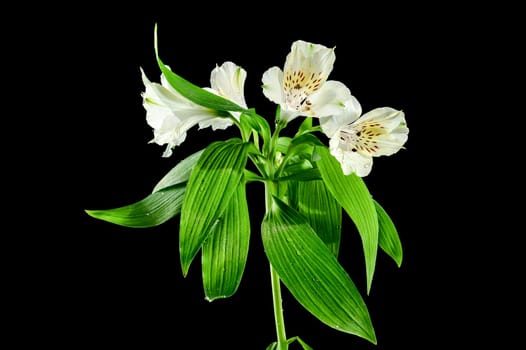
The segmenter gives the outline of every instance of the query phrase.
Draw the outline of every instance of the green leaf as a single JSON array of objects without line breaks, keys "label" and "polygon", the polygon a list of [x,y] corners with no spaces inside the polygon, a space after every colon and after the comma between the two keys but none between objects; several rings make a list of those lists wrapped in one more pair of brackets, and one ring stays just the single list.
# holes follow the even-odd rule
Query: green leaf
[{"label": "green leaf", "polygon": [[321,158],[317,162],[321,176],[329,190],[353,221],[355,224],[361,237],[364,254],[366,271],[367,290],[367,294],[369,294],[372,283],[376,262],[378,246],[379,225],[376,210],[371,196],[363,180],[354,173],[347,176],[343,174],[339,162],[331,155],[326,147],[317,147],[317,151]]},{"label": "green leaf", "polygon": [[403,254],[402,245],[396,228],[394,224],[391,219],[382,206],[378,202],[374,201],[375,207],[377,212],[379,225],[379,245],[385,253],[386,253],[394,260],[398,267],[400,267],[402,263]]},{"label": "green leaf", "polygon": [[[295,341],[296,341],[301,345],[304,350],[313,350],[310,346],[305,343],[300,337],[296,336],[291,338],[286,342],[289,344],[289,345]],[[309,117],[308,119],[310,119]]]},{"label": "green leaf", "polygon": [[190,174],[198,160],[204,150],[199,151],[194,153],[181,161],[164,176],[157,184],[154,188],[152,192],[157,192],[164,188],[169,187],[176,184],[182,183],[188,181]]},{"label": "green leaf", "polygon": [[277,348],[277,342],[274,342],[270,344],[266,349],[267,350],[276,350]]},{"label": "green leaf", "polygon": [[280,199],[287,204],[297,210],[298,204],[298,181],[278,181],[276,189]]},{"label": "green leaf", "polygon": [[301,145],[321,146],[325,146],[324,145],[315,135],[308,133],[304,134],[302,134],[299,136],[294,137],[291,141],[291,143],[290,147]]},{"label": "green leaf", "polygon": [[120,207],[104,210],[85,210],[86,213],[95,218],[115,224],[128,227],[137,228],[142,228],[158,226],[180,213],[186,188],[184,183],[180,184],[165,188],[149,195],[143,199],[135,203]]},{"label": "green leaf", "polygon": [[[304,158],[298,158],[293,160],[295,161],[293,162],[288,162],[286,166],[283,169],[282,173],[293,175],[300,172],[305,172],[303,171],[313,169],[312,163],[308,160]],[[287,157],[283,158],[286,159]]]},{"label": "green leaf", "polygon": [[304,118],[304,119],[298,129],[298,131],[296,135],[300,135],[305,133],[312,129],[312,119],[314,118]]},{"label": "green leaf", "polygon": [[263,178],[259,175],[249,170],[245,169],[244,174],[245,179],[246,183],[248,183],[258,181],[263,181]]},{"label": "green leaf", "polygon": [[[305,343],[300,337],[296,336],[287,340],[287,344],[289,345],[296,341],[301,345],[304,350],[313,350],[310,346]],[[277,342],[273,342],[265,349],[268,350],[276,350],[278,345]]]},{"label": "green leaf", "polygon": [[282,136],[284,137],[279,137],[277,142],[276,149],[277,152],[280,152],[284,154],[286,153],[290,145],[292,139],[289,137],[288,137]]},{"label": "green leaf", "polygon": [[319,180],[305,182],[305,181],[298,182],[298,191],[299,213],[305,217],[311,226],[333,254],[337,257],[339,250],[342,225],[342,208],[327,189],[323,181]]},{"label": "green leaf", "polygon": [[[281,165],[277,172],[278,176],[284,173],[286,175],[293,175],[295,172],[304,170],[308,168],[313,168],[311,163],[313,156],[314,145],[324,145],[317,137],[311,134],[303,134],[290,140],[286,151],[285,156],[282,160]],[[300,165],[299,169],[295,168]]]},{"label": "green leaf", "polygon": [[291,293],[300,304],[322,322],[339,331],[356,335],[376,344],[376,338],[368,310],[362,297],[350,277],[324,243],[318,236],[303,216],[280,200],[274,197],[272,206],[265,216],[262,225],[262,238],[265,252],[272,266]]},{"label": "green leaf", "polygon": [[250,234],[250,225],[248,205],[246,197],[245,184],[241,183],[230,200],[224,214],[221,218],[215,229],[204,243],[202,250],[202,274],[203,282],[206,298],[210,301],[220,298],[224,298],[232,296],[236,291],[240,283],[245,267],[248,254]]},{"label": "green leaf", "polygon": [[303,163],[298,163],[290,165],[286,167],[284,172],[291,175],[280,176],[276,181],[287,181],[291,180],[304,181],[317,180],[321,179],[320,173],[318,168],[311,168],[305,167],[306,163],[302,162]]},{"label": "green leaf", "polygon": [[154,41],[155,53],[158,65],[161,71],[171,86],[183,96],[195,103],[201,106],[220,111],[234,111],[243,112],[247,111],[246,109],[241,107],[233,102],[201,88],[186,80],[169,69],[162,61],[159,56],[158,51],[157,29],[157,25],[155,25],[154,36]]},{"label": "green leaf", "polygon": [[246,123],[260,135],[263,139],[264,144],[267,145],[269,144],[271,136],[271,132],[270,127],[267,121],[252,110],[241,115],[240,119],[242,123]]},{"label": "green leaf", "polygon": [[180,250],[180,257],[183,274],[185,277],[192,261],[205,240],[219,222],[229,201],[242,179],[244,168],[246,164],[249,144],[243,143],[238,138],[227,141],[218,141],[210,144],[199,158],[189,178],[186,195],[181,211],[179,246]]}]

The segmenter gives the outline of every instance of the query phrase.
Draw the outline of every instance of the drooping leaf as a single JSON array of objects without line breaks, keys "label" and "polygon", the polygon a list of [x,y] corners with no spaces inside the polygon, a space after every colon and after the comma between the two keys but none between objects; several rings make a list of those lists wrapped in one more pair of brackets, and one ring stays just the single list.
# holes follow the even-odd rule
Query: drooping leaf
[{"label": "drooping leaf", "polygon": [[157,183],[152,192],[157,192],[164,188],[181,183],[188,181],[190,174],[198,160],[204,150],[200,150],[192,154],[181,161],[173,168]]},{"label": "drooping leaf", "polygon": [[223,215],[208,239],[203,243],[202,252],[202,276],[206,299],[210,301],[220,298],[224,298],[232,296],[236,291],[240,283],[245,267],[248,254],[250,234],[250,224],[248,206],[246,197],[245,184],[242,182],[235,191]]},{"label": "drooping leaf", "polygon": [[379,224],[379,245],[382,250],[386,253],[394,260],[398,267],[400,267],[402,263],[403,253],[402,245],[396,228],[393,222],[390,217],[384,209],[377,201],[374,201],[375,207],[377,212]]},{"label": "drooping leaf", "polygon": [[180,213],[186,188],[184,182],[180,184],[165,188],[149,195],[143,199],[135,203],[115,208],[103,210],[85,210],[86,213],[95,218],[115,224],[128,227],[137,228],[143,228],[157,226],[165,222]]},{"label": "drooping leaf", "polygon": [[365,260],[366,274],[367,294],[369,294],[371,287],[376,263],[378,244],[378,235],[379,227],[377,213],[371,196],[363,180],[354,173],[347,176],[343,174],[339,162],[331,155],[326,147],[317,147],[316,150],[320,157],[319,161],[317,161],[321,176],[327,187],[334,197],[344,209],[356,225],[361,238]]},{"label": "drooping leaf", "polygon": [[157,62],[160,69],[170,85],[183,96],[195,103],[201,106],[220,111],[236,111],[241,112],[246,111],[246,109],[229,100],[214,94],[193,84],[172,71],[164,64],[159,56],[158,52],[157,29],[157,25],[155,25],[154,36],[154,45]]},{"label": "drooping leaf", "polygon": [[246,165],[248,144],[242,142],[238,138],[227,141],[217,141],[210,144],[199,158],[189,178],[187,189],[181,212],[179,239],[180,256],[183,275],[187,274],[190,264],[206,239],[218,223],[234,192],[239,185]]},{"label": "drooping leaf", "polygon": [[342,208],[325,186],[324,182],[319,179],[314,181],[302,181],[298,182],[298,193],[299,211],[307,220],[311,226],[333,254],[337,257],[339,250],[342,225]]},{"label": "drooping leaf", "polygon": [[280,200],[274,197],[273,202],[262,223],[262,236],[265,252],[271,264],[285,285],[300,304],[322,322],[331,327],[340,331],[356,335],[376,344],[376,338],[368,310],[362,297],[348,274],[339,263],[337,259],[315,232],[303,216]]}]

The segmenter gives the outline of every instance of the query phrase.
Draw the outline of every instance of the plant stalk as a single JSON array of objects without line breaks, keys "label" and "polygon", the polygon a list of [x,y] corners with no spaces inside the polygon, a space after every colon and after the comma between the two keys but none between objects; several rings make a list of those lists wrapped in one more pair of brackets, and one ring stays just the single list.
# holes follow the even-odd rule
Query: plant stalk
[{"label": "plant stalk", "polygon": [[[288,350],[287,336],[286,336],[284,316],[282,302],[281,285],[279,276],[270,264],[271,281],[274,316],[277,339],[277,345],[276,350]],[[275,184],[271,182],[266,182],[265,187],[266,197],[265,195],[266,212],[269,213],[272,205],[272,195],[275,189]]]}]

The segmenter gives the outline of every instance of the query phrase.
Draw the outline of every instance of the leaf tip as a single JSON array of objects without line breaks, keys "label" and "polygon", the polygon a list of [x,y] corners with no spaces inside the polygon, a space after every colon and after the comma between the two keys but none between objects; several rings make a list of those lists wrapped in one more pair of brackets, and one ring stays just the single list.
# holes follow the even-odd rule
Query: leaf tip
[{"label": "leaf tip", "polygon": [[186,278],[188,274],[190,265],[190,263],[188,260],[181,257],[181,268],[183,277]]},{"label": "leaf tip", "polygon": [[95,218],[97,218],[99,217],[95,214],[99,211],[96,210],[84,209],[84,212],[88,215]]},{"label": "leaf tip", "polygon": [[210,296],[206,295],[205,298],[205,300],[211,303],[212,302],[218,299],[224,299],[228,297],[227,295],[218,295]]},{"label": "leaf tip", "polygon": [[158,26],[157,25],[157,21],[154,25],[154,48],[156,56],[158,57],[158,47],[157,30]]},{"label": "leaf tip", "polygon": [[370,292],[372,287],[373,277],[371,273],[371,275],[368,279],[367,277],[366,286],[366,293],[368,297],[370,294]]},{"label": "leaf tip", "polygon": [[398,268],[401,268],[402,262],[402,257],[400,257],[400,258],[396,260],[396,264]]},{"label": "leaf tip", "polygon": [[358,335],[371,343],[375,345],[377,345],[377,339],[375,331],[373,326],[370,324],[368,329],[363,329],[362,328],[363,332],[359,334],[356,335]]}]

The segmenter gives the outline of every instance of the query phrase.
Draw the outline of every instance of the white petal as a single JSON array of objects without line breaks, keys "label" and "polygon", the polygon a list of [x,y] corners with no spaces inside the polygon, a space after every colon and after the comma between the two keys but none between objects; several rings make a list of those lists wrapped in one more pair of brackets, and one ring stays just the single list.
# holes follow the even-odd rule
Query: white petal
[{"label": "white petal", "polygon": [[[176,111],[165,109],[156,108],[154,109],[147,110],[147,120],[150,126],[154,127],[154,133],[155,137],[153,141],[159,145],[166,144],[177,146],[185,140],[187,131],[196,125],[204,121],[209,120],[214,118],[214,115],[210,114],[208,111],[199,109],[189,109]],[[157,123],[152,123],[153,118],[157,119]]]},{"label": "white petal", "polygon": [[408,137],[407,134],[388,134],[377,139],[377,144],[379,148],[374,155],[379,156],[385,155],[386,156],[391,155],[399,151],[403,146],[407,140]]},{"label": "white petal", "polygon": [[230,122],[230,126],[232,124],[231,120],[227,118],[221,118],[214,114],[214,111],[205,109],[186,109],[177,111],[177,115],[181,121],[177,126],[178,132],[185,132],[194,126],[200,124],[217,119],[225,120]]},{"label": "white petal", "polygon": [[144,73],[141,68],[142,75],[142,79],[145,86],[145,90],[142,94],[143,99],[143,103],[147,103],[160,105],[176,109],[183,108],[190,105],[197,106],[190,101],[186,99],[174,90],[172,88],[171,90],[165,87],[160,84],[150,82]]},{"label": "white petal", "polygon": [[272,67],[266,71],[263,75],[262,80],[263,85],[262,86],[264,95],[273,102],[277,104],[283,104],[285,101],[285,97],[283,87],[283,73],[281,69],[277,67]]},{"label": "white petal", "polygon": [[173,145],[168,144],[165,149],[165,150],[162,155],[162,157],[170,157],[173,153],[172,151]]},{"label": "white petal", "polygon": [[373,161],[372,157],[364,155],[358,152],[353,151],[348,149],[347,145],[343,144],[338,137],[336,137],[329,140],[330,153],[341,163],[342,170],[345,175],[349,175],[352,173],[356,173],[356,175],[362,177],[367,176],[370,172],[372,168]]},{"label": "white petal", "polygon": [[361,117],[359,121],[361,123],[369,121],[370,122],[378,122],[389,131],[391,131],[402,123],[405,123],[405,115],[403,111],[399,111],[390,107],[380,107],[372,110],[368,112]]},{"label": "white petal", "polygon": [[330,49],[325,46],[304,41],[298,40],[293,43],[290,52],[287,56],[284,68],[284,72],[302,71],[306,73],[319,73],[323,83],[332,71],[335,60],[335,56],[334,49]]},{"label": "white petal", "polygon": [[146,118],[148,125],[155,129],[160,129],[164,124],[166,119],[175,118],[176,122],[180,122],[179,118],[175,117],[171,110],[163,106],[156,104],[150,103],[148,99],[143,105],[146,111]]},{"label": "white petal", "polygon": [[[324,110],[332,113],[325,114],[328,115],[320,118],[320,125],[324,133],[330,138],[342,127],[351,123],[358,119],[362,111],[361,106],[356,98],[353,96],[350,93],[340,96],[346,98],[345,100],[337,100],[331,104],[332,108],[325,109],[322,106],[320,115],[325,115]],[[327,84],[331,82],[328,80]]]},{"label": "white petal", "polygon": [[247,108],[244,96],[244,85],[247,74],[245,70],[232,62],[227,61],[220,66],[215,68],[211,73],[210,81],[211,83],[211,88],[217,91],[220,96],[226,98],[242,107]]},{"label": "white petal", "polygon": [[233,122],[231,119],[227,118],[217,117],[219,118],[208,119],[203,121],[199,123],[199,129],[202,129],[208,127],[212,127],[212,130],[223,129],[225,129],[233,124]]},{"label": "white petal", "polygon": [[369,147],[358,147],[361,152],[369,153],[374,156],[391,155],[400,150],[408,139],[408,134],[409,130],[406,125],[404,112],[387,107],[375,109],[363,115],[352,128],[357,131],[360,131],[360,137],[358,142]]},{"label": "white petal", "polygon": [[[160,77],[161,85],[165,88],[173,93],[180,95],[172,86],[168,81],[165,76],[163,72]],[[166,68],[171,71],[171,69],[170,67],[166,65]]]},{"label": "white petal", "polygon": [[[165,113],[159,115],[158,122],[161,122],[153,128],[154,138],[149,142],[153,142],[159,145],[167,145],[162,157],[169,157],[172,153],[172,148],[182,143],[186,137],[186,132],[176,132],[177,126],[180,122],[169,110],[156,109],[158,113]],[[147,110],[147,120],[149,125],[153,126],[152,120],[155,116],[155,110]]]},{"label": "white petal", "polygon": [[171,146],[171,147],[180,145],[184,141],[186,137],[186,130],[179,130],[177,127],[178,123],[174,122],[176,120],[169,118],[165,118],[161,127],[154,129],[154,137],[151,142],[155,142],[156,144],[161,145],[167,144]]},{"label": "white petal", "polygon": [[143,99],[143,105],[146,111],[146,119],[148,124],[153,128],[154,138],[150,141],[160,145],[167,145],[163,157],[169,156],[173,147],[177,146],[183,142],[189,129],[198,124],[202,127],[211,126],[215,129],[220,128],[225,128],[233,123],[231,119],[218,117],[216,111],[202,107],[186,99],[175,91],[165,87],[160,84],[150,82],[143,71],[142,76],[145,87],[145,91],[142,93]]},{"label": "white petal", "polygon": [[281,104],[280,107],[280,120],[286,121],[287,123],[301,115],[304,115],[299,112],[295,110],[288,109],[288,106],[285,104]]},{"label": "white petal", "polygon": [[283,84],[284,96],[287,107],[287,109],[301,112],[301,115],[310,116],[311,112],[307,103],[309,96],[322,88],[333,68],[333,64],[335,59],[334,50],[321,45],[299,40],[293,43],[291,50],[286,58],[283,75]]},{"label": "white petal", "polygon": [[320,89],[310,95],[307,103],[309,106],[311,117],[325,117],[337,114],[341,114],[345,106],[345,102],[351,98],[350,90],[342,83],[337,81],[328,81],[320,87]]}]

